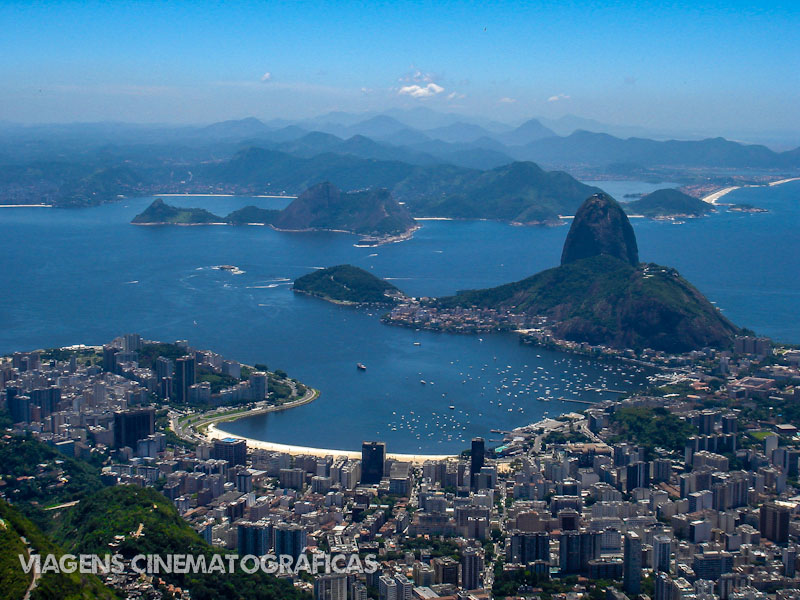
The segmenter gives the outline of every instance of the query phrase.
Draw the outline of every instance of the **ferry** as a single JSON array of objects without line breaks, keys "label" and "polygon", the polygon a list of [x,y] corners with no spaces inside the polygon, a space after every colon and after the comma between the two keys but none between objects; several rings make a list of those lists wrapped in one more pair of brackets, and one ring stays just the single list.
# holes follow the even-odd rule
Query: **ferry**
[{"label": "ferry", "polygon": [[357,369],[360,370],[364,371],[366,370],[366,366],[362,363],[360,363],[360,362],[356,364]]}]

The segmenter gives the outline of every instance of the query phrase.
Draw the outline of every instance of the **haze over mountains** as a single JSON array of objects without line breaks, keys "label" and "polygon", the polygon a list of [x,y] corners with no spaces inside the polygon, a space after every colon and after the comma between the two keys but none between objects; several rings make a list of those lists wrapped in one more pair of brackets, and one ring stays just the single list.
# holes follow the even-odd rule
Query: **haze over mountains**
[{"label": "haze over mountains", "polygon": [[[332,113],[308,120],[263,122],[253,117],[195,127],[109,123],[24,126],[0,124],[0,203],[50,203],[62,205],[94,204],[125,196],[164,192],[205,193],[298,193],[322,181],[330,181],[347,191],[378,187],[390,189],[399,201],[407,201],[415,215],[493,218],[524,222],[545,222],[559,212],[569,215],[591,191],[580,189],[580,198],[573,196],[574,180],[561,175],[546,182],[547,210],[528,214],[524,207],[499,213],[483,208],[476,211],[474,204],[526,200],[538,203],[543,170],[561,170],[584,177],[645,176],[663,180],[697,182],[696,168],[727,175],[733,170],[788,176],[800,173],[800,148],[778,153],[764,146],[742,144],[721,138],[662,141],[644,138],[619,138],[607,133],[578,130],[560,136],[576,125],[598,125],[578,118],[564,118],[550,123],[554,129],[533,118],[516,127],[485,119],[466,119],[462,116],[420,109],[376,114]],[[438,214],[419,212],[445,205],[447,210]],[[454,197],[460,197],[473,208],[453,205]],[[497,187],[496,174],[513,175]]]}]

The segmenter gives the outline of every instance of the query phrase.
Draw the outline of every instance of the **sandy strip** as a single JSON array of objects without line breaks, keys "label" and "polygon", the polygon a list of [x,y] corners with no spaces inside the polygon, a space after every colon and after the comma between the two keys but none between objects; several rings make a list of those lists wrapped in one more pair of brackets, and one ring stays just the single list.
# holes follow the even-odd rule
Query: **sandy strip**
[{"label": "sandy strip", "polygon": [[767,185],[771,186],[775,186],[795,181],[800,181],[800,177],[796,177],[794,178],[789,178],[772,182],[771,182]]},{"label": "sandy strip", "polygon": [[723,197],[731,192],[735,190],[740,189],[741,186],[731,186],[710,194],[702,198],[703,201],[708,203],[714,205]]},{"label": "sandy strip", "polygon": [[1,204],[0,208],[50,208],[54,205],[44,204]]},{"label": "sandy strip", "polygon": [[[286,453],[292,455],[309,455],[323,457],[330,455],[335,456],[345,456],[352,459],[361,459],[361,452],[318,448],[281,444],[252,439],[233,435],[218,429],[215,424],[210,424],[206,431],[206,436],[209,440],[233,437],[246,440],[248,447]],[[427,460],[440,460],[450,458],[455,458],[455,455],[439,455],[387,453],[387,458],[414,463],[422,463]]]}]

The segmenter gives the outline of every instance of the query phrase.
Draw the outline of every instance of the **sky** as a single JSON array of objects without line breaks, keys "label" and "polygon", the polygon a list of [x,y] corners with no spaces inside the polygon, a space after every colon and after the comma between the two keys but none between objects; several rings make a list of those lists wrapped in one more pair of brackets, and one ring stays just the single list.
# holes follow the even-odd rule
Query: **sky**
[{"label": "sky", "polygon": [[201,123],[244,117],[299,119],[332,111],[358,112],[421,106],[513,123],[533,116],[556,117],[572,114],[611,123],[681,130],[756,131],[800,131],[800,2],[739,3],[668,2],[285,2],[19,2],[4,0],[0,11],[0,120],[28,123],[90,121]]}]

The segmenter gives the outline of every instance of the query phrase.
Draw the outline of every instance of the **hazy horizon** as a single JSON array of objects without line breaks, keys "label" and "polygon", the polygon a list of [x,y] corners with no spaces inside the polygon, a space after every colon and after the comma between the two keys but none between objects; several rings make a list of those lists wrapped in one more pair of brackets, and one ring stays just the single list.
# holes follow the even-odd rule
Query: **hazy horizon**
[{"label": "hazy horizon", "polygon": [[168,5],[69,3],[34,5],[10,1],[0,8],[0,23],[5,24],[0,50],[6,58],[0,68],[0,120],[13,123],[111,122],[189,125],[245,118],[301,120],[332,112],[373,113],[418,107],[514,125],[535,117],[555,119],[569,114],[614,125],[678,135],[720,135],[724,137],[796,140],[800,127],[800,79],[786,72],[786,65],[800,64],[800,50],[793,35],[800,29],[800,12],[794,4],[706,3],[702,5],[664,7],[655,3],[563,6],[554,2],[537,7],[516,3],[489,5],[419,3],[401,6],[362,6],[357,3],[267,4],[252,1],[235,5],[172,3]]}]

